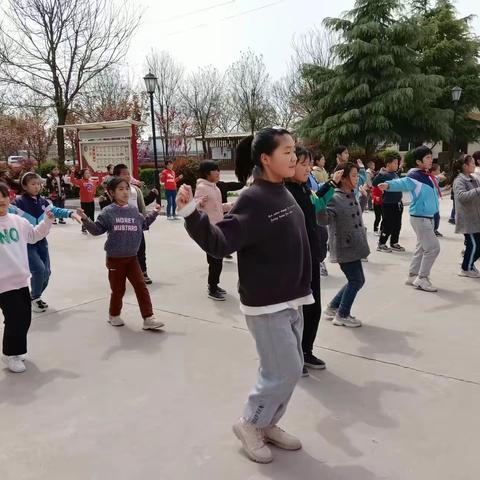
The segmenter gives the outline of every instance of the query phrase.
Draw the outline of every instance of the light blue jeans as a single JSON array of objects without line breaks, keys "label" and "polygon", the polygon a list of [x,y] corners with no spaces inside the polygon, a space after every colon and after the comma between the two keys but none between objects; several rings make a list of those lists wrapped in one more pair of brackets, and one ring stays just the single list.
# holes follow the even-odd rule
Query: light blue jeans
[{"label": "light blue jeans", "polygon": [[296,385],[301,376],[304,361],[303,357],[302,342],[303,324],[302,309],[289,309],[274,313],[255,316],[246,316],[247,325],[255,341],[260,363],[258,379],[248,398],[243,417],[248,422],[255,425],[259,428],[276,425],[285,412]]},{"label": "light blue jeans", "polygon": [[43,239],[34,244],[27,244],[29,265],[31,276],[31,297],[33,301],[39,298],[47,287],[49,282],[49,278],[51,273],[50,268],[50,261],[47,239]]}]

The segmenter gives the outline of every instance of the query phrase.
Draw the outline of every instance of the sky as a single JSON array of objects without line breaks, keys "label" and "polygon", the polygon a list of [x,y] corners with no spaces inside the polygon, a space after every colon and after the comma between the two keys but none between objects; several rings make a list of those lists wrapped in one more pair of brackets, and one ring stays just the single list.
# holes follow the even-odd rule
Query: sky
[{"label": "sky", "polygon": [[[223,72],[245,50],[250,49],[263,56],[268,71],[273,79],[277,79],[286,73],[288,63],[292,53],[292,39],[313,27],[320,24],[325,17],[337,17],[353,6],[355,0],[155,0],[135,0],[135,6],[144,12],[141,26],[132,41],[128,56],[125,61],[132,76],[141,79],[147,72],[145,60],[146,54],[153,49],[169,51],[187,70],[193,70],[200,66],[213,65]],[[480,0],[457,0],[456,4],[460,15],[477,15],[473,23],[475,29],[480,35]]]}]

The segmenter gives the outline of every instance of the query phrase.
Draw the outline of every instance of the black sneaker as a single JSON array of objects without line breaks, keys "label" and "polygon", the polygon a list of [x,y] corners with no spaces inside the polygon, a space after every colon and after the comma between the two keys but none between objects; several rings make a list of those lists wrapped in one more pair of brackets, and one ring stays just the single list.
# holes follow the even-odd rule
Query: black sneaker
[{"label": "black sneaker", "polygon": [[227,294],[227,291],[220,287],[217,287],[217,290],[220,294],[225,295]]},{"label": "black sneaker", "polygon": [[442,235],[439,231],[436,231],[434,232],[437,237],[441,238],[443,237],[443,233]]},{"label": "black sneaker", "polygon": [[226,260],[231,261],[233,260],[233,256],[231,255],[227,255],[223,258]]},{"label": "black sneaker", "polygon": [[153,282],[148,275],[147,272],[144,272],[143,275],[145,283],[145,284],[149,285],[153,283]]},{"label": "black sneaker", "polygon": [[449,219],[448,222],[449,223],[453,225],[455,225],[455,223],[456,223],[454,219]]},{"label": "black sneaker", "polygon": [[309,373],[307,368],[304,364],[302,371],[302,375],[300,376],[305,377],[309,377]]},{"label": "black sneaker", "polygon": [[304,368],[306,366],[313,369],[322,370],[326,368],[326,364],[320,359],[316,357],[312,354],[305,354],[304,357]]},{"label": "black sneaker", "polygon": [[224,301],[226,300],[223,294],[221,294],[218,290],[214,292],[209,291],[211,292],[208,293],[208,298],[209,298],[215,301]]},{"label": "black sneaker", "polygon": [[62,218],[63,219],[59,219],[59,224],[66,224],[65,220]]}]

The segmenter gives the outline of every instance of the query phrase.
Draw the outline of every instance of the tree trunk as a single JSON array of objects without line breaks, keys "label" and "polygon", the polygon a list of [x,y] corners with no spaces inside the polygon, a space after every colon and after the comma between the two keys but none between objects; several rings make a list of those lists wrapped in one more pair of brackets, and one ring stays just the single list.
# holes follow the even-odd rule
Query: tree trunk
[{"label": "tree trunk", "polygon": [[204,154],[204,159],[206,159],[210,158],[207,145],[206,139],[202,136],[202,147]]},{"label": "tree trunk", "polygon": [[[65,161],[65,145],[64,128],[57,128],[56,133],[57,142],[58,158],[58,162],[60,167],[64,165]],[[68,112],[66,108],[57,108],[57,116],[58,120],[57,125],[63,125],[65,124]]]}]

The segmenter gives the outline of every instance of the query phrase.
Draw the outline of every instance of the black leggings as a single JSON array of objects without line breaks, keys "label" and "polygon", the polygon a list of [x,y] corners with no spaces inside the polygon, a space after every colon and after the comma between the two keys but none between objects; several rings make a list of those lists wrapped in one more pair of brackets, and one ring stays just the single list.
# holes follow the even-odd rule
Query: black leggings
[{"label": "black leggings", "polygon": [[21,355],[27,353],[27,335],[31,322],[31,300],[28,286],[20,289],[8,291],[0,294],[0,308],[3,312],[4,318],[3,354],[7,356],[12,356]]},{"label": "black leggings", "polygon": [[380,224],[382,220],[382,206],[380,205],[374,205],[375,220],[374,223],[374,231],[377,232],[380,226],[380,231],[382,228],[380,225]]},{"label": "black leggings", "polygon": [[207,254],[207,260],[209,268],[208,269],[208,285],[210,293],[215,293],[218,289],[218,285],[220,280],[220,276],[223,268],[223,259],[218,259]]},{"label": "black leggings", "polygon": [[[93,202],[81,202],[81,208],[85,213],[87,217],[93,221],[95,221],[95,203]],[[82,231],[86,231],[86,228],[85,228],[82,223]]]}]

